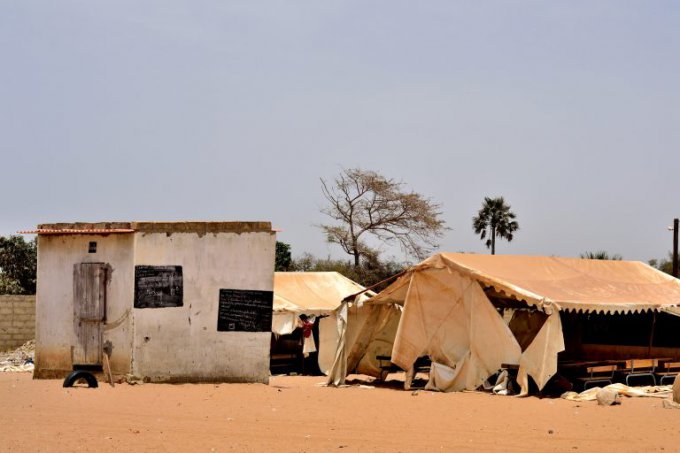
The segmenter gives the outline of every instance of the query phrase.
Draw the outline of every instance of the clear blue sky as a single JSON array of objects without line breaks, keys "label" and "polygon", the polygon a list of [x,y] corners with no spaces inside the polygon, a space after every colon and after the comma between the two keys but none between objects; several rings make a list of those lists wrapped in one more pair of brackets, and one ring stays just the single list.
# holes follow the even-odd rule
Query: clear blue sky
[{"label": "clear blue sky", "polygon": [[[667,255],[672,235],[665,229],[680,212],[680,3],[672,1],[378,1],[372,2],[298,1],[21,1],[0,2],[0,189],[2,196],[0,235],[45,222],[88,220],[269,220],[284,231],[278,238],[292,244],[294,254],[343,255],[313,226],[323,221],[319,177],[332,178],[342,166],[372,169],[407,183],[409,187],[442,203],[449,230],[440,248],[446,251],[486,251],[471,229],[471,220],[484,196],[504,195],[517,214],[521,228],[512,244],[500,243],[498,252],[574,256],[587,250],[604,249],[639,261]],[[398,250],[385,249],[387,255],[402,258]]]}]

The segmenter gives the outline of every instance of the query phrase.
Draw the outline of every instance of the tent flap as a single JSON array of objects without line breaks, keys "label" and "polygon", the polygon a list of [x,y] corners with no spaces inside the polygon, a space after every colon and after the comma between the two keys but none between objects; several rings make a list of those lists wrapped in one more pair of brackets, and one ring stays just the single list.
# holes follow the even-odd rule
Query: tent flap
[{"label": "tent flap", "polygon": [[565,350],[561,321],[558,313],[552,313],[548,318],[541,328],[539,332],[525,351],[523,352],[519,362],[519,368],[517,381],[521,388],[520,395],[527,395],[529,390],[528,381],[528,376],[531,376],[541,391],[551,377],[557,373],[558,353]]},{"label": "tent flap", "polygon": [[521,349],[508,327],[487,298],[479,285],[469,277],[452,275],[445,269],[430,268],[421,272],[412,274],[403,312],[392,352],[392,361],[405,370],[410,370],[419,356],[429,355],[432,361],[456,371],[448,373],[447,385],[442,388],[437,386],[436,372],[440,369],[436,367],[429,386],[444,391],[475,389],[500,368],[502,363],[517,363],[521,354]]},{"label": "tent flap", "polygon": [[327,384],[335,386],[344,385],[347,373],[355,371],[371,376],[378,377],[382,374],[381,364],[377,357],[390,355],[392,349],[397,327],[401,313],[401,308],[392,304],[362,305],[345,303],[336,311],[337,321],[337,347],[333,363],[329,370]]}]

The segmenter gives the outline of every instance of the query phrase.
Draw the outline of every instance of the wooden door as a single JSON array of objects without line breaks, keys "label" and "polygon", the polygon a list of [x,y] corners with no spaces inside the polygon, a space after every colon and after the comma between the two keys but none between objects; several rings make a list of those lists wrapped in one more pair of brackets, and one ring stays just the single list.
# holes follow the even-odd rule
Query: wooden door
[{"label": "wooden door", "polygon": [[107,266],[103,263],[82,263],[74,265],[74,316],[76,335],[76,342],[73,352],[73,365],[100,365],[102,358],[102,324],[105,320],[106,306],[106,290]]}]

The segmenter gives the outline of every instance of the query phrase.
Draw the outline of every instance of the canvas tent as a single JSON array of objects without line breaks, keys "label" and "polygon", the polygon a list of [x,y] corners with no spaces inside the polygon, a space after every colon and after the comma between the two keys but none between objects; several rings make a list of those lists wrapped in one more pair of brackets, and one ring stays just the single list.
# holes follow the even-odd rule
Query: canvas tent
[{"label": "canvas tent", "polygon": [[[400,304],[404,309],[391,348],[391,362],[409,371],[418,357],[428,354],[433,362],[428,388],[446,391],[475,389],[505,364],[519,365],[518,380],[523,393],[527,393],[529,375],[542,388],[557,371],[557,354],[565,349],[560,312],[623,314],[651,311],[676,314],[680,303],[680,281],[640,262],[590,260],[570,258],[442,253],[433,256],[415,266],[365,305]],[[367,325],[343,351],[338,351],[329,383],[337,384],[344,380],[343,372],[367,352],[356,343],[368,343],[377,333]]]},{"label": "canvas tent", "polygon": [[[338,339],[337,326],[337,311],[340,307],[344,298],[348,296],[365,290],[364,287],[336,272],[276,272],[274,279],[274,294],[272,332],[277,335],[287,335],[302,327],[301,314],[310,317],[321,317],[318,324],[319,336],[319,345],[313,343],[313,337],[305,338],[305,349],[309,351],[318,351],[319,369],[326,374],[332,364],[336,349]],[[370,291],[365,293],[360,297],[359,303],[376,294]]]}]

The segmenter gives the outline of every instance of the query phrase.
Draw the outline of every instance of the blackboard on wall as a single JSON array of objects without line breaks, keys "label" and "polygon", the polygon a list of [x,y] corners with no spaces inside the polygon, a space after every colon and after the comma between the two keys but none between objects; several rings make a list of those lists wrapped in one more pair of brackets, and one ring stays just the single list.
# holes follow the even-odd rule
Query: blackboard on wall
[{"label": "blackboard on wall", "polygon": [[134,308],[155,308],[178,307],[183,306],[183,287],[182,266],[154,266],[140,265],[135,267],[135,289]]},{"label": "blackboard on wall", "polygon": [[219,294],[219,305],[217,331],[224,331],[253,332],[271,332],[273,301],[273,291],[268,291],[252,290],[220,289]]}]

